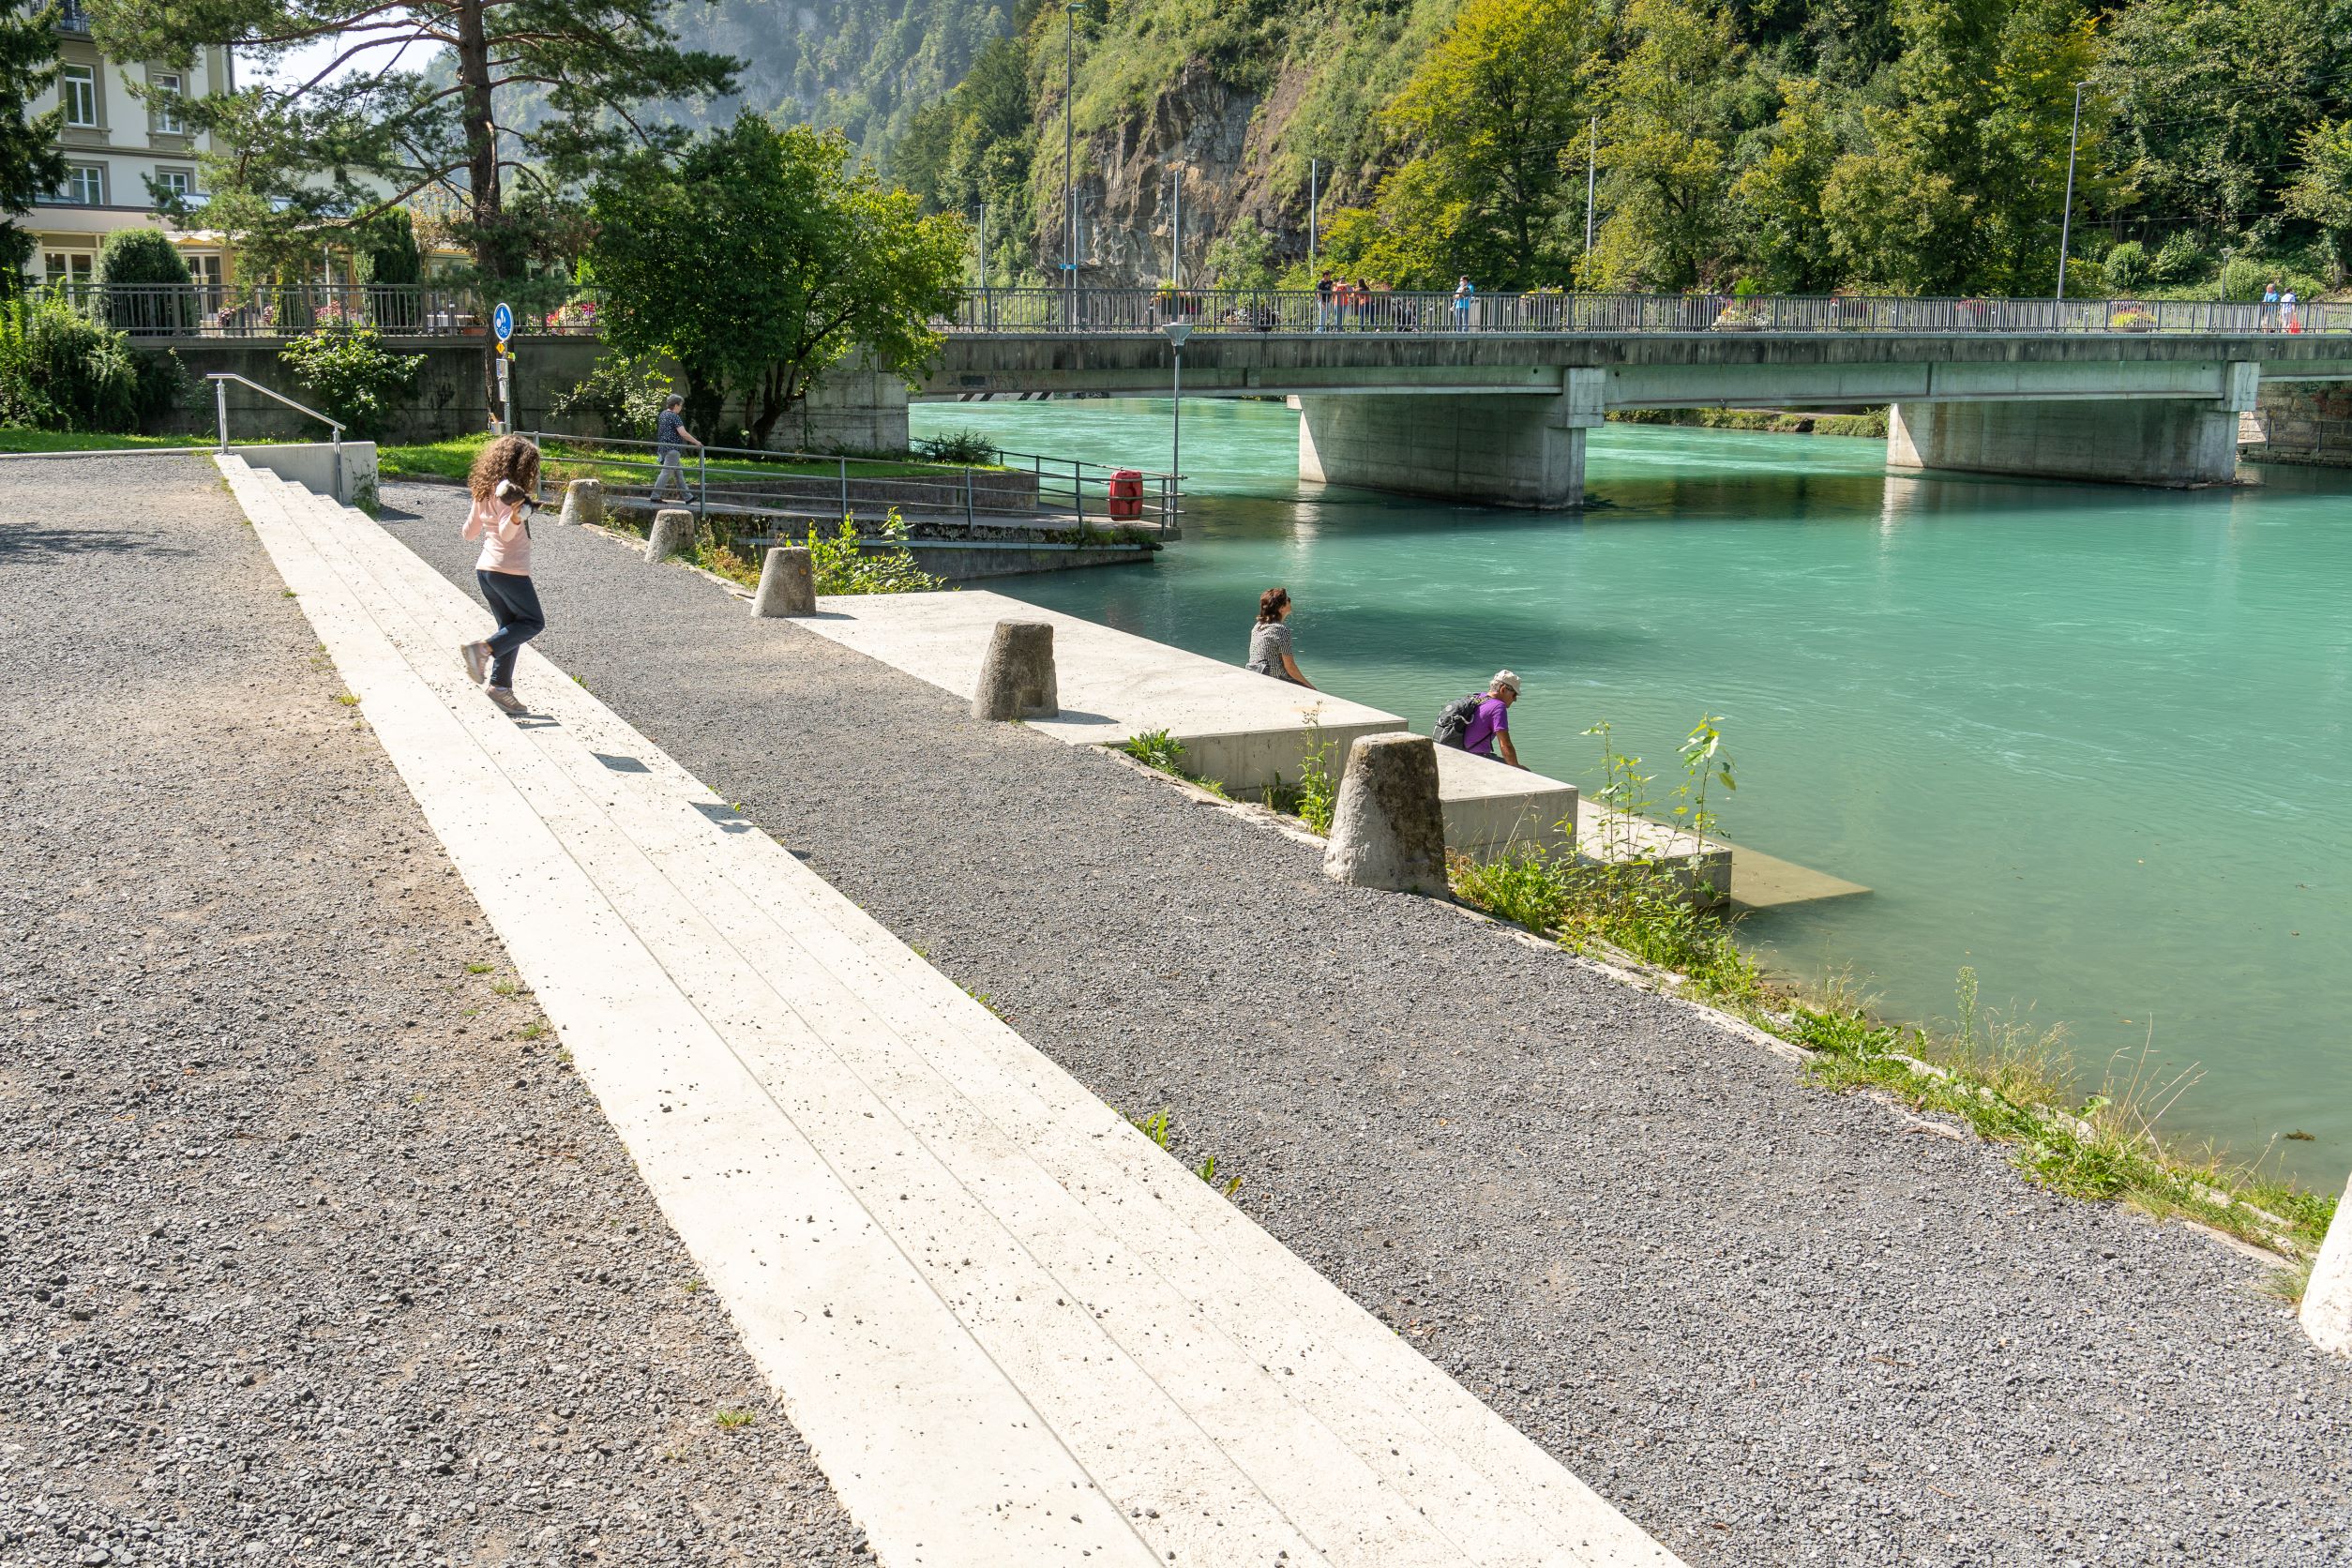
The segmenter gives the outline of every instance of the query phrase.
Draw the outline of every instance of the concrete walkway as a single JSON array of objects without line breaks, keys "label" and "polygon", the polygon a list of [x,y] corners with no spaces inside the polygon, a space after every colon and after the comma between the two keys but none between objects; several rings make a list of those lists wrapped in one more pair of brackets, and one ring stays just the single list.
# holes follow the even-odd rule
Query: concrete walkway
[{"label": "concrete walkway", "polygon": [[467,685],[455,650],[488,625],[466,598],[375,523],[222,459],[240,503],[680,1235],[883,1562],[977,1565],[1054,1563],[1600,1564],[1671,1568],[1675,1560],[1544,1453],[1165,1153],[557,669],[528,654],[516,683],[535,715],[510,721]]},{"label": "concrete walkway", "polygon": [[[1894,1108],[1807,1087],[1787,1062],[1687,1011],[1425,901],[1343,889],[1319,877],[1316,852],[1186,802],[1165,785],[1022,727],[977,725],[952,697],[785,623],[750,619],[740,600],[683,567],[650,568],[621,542],[547,525],[538,539],[551,657],[661,745],[1104,1099],[1131,1111],[1172,1107],[1179,1147],[1244,1179],[1236,1204],[1692,1564],[2340,1565],[2352,1523],[2352,1374],[2313,1351],[2283,1304],[2253,1292],[2263,1268],[2190,1231],[2032,1187],[1998,1150],[1951,1138]],[[450,491],[393,486],[386,499],[421,518],[389,526],[460,584],[471,579]]]}]

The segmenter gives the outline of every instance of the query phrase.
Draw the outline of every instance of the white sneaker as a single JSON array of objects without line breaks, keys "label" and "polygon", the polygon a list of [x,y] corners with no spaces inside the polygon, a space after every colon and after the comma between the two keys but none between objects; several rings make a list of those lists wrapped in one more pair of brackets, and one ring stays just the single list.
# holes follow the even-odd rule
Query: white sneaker
[{"label": "white sneaker", "polygon": [[495,686],[488,686],[484,688],[486,694],[494,704],[509,714],[523,714],[529,711],[510,688]]},{"label": "white sneaker", "polygon": [[485,643],[475,641],[461,645],[460,654],[472,682],[481,686],[486,681],[490,658],[489,649]]}]

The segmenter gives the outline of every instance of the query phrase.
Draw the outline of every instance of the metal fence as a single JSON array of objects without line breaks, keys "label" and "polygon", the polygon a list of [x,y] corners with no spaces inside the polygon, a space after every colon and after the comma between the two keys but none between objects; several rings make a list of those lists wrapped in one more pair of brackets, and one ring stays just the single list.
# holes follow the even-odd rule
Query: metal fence
[{"label": "metal fence", "polygon": [[[711,446],[686,446],[667,471],[658,445],[647,442],[533,431],[565,476],[600,478],[610,506],[646,513],[666,504],[734,520],[736,536],[800,534],[812,522],[830,532],[845,517],[876,526],[893,510],[928,537],[949,535],[1010,541],[1033,531],[1128,532],[1172,539],[1179,532],[1180,496],[1172,475],[995,449],[987,466]],[[867,542],[880,541],[874,527],[860,527]]]},{"label": "metal fence", "polygon": [[[420,285],[234,284],[119,285],[74,282],[49,285],[40,291],[134,337],[280,338],[303,335],[322,326],[370,326],[386,335],[439,337],[484,336],[490,314],[477,291]],[[518,335],[594,335],[596,307],[593,297],[582,294],[549,309],[518,309]]]},{"label": "metal fence", "polygon": [[[2310,302],[2292,305],[2116,298],[2082,300],[1557,293],[1487,294],[1458,299],[1448,294],[1349,288],[1323,296],[1308,290],[993,289],[969,290],[936,323],[944,332],[1026,335],[1142,335],[1182,323],[1201,333],[1410,333],[1616,335],[1693,333],[1828,334],[1849,333],[2034,335],[2155,333],[2228,335],[2352,333],[2352,304]],[[52,294],[136,337],[294,337],[328,324],[366,324],[391,336],[460,337],[485,335],[490,311],[478,291],[426,285],[105,285],[76,282],[50,286]],[[559,304],[517,309],[518,335],[595,335],[599,303],[583,290]]]},{"label": "metal fence", "polygon": [[991,289],[968,292],[942,324],[949,331],[1017,334],[1144,334],[1181,323],[1201,332],[1249,333],[1373,332],[1617,335],[1689,333],[2164,334],[2352,333],[2352,303],[2299,303],[2294,306],[2171,300],[1935,298],[1855,295],[1817,296],[1533,293],[1470,295],[1349,288],[1325,295],[1307,291],[1136,289]]}]

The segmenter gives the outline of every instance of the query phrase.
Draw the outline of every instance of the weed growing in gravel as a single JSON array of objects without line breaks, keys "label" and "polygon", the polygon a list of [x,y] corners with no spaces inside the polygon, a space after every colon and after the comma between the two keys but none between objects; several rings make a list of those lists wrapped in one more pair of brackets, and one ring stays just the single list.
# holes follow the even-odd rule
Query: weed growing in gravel
[{"label": "weed growing in gravel", "polygon": [[2260,1293],[2280,1300],[2291,1308],[2299,1308],[2308,1289],[2316,1259],[2304,1256],[2274,1269],[2254,1287]]},{"label": "weed growing in gravel", "polygon": [[470,962],[465,965],[465,972],[470,974],[479,974],[490,972],[494,966],[489,963],[475,962]]},{"label": "weed growing in gravel", "polygon": [[1296,787],[1283,784],[1279,779],[1265,788],[1261,799],[1269,807],[1299,818],[1309,830],[1319,837],[1329,837],[1335,807],[1337,781],[1331,770],[1332,743],[1319,728],[1319,705],[1308,713],[1304,732],[1306,745],[1302,757],[1302,776]]},{"label": "weed growing in gravel", "polygon": [[518,994],[521,988],[519,982],[512,979],[503,978],[492,983],[490,988],[494,994],[502,996],[512,996]]},{"label": "weed growing in gravel", "polygon": [[[1147,1118],[1127,1113],[1126,1120],[1162,1151],[1173,1153],[1170,1144],[1171,1131],[1171,1110],[1164,1107]],[[1240,1190],[1244,1180],[1236,1174],[1220,1180],[1218,1160],[1212,1154],[1204,1157],[1199,1165],[1191,1168],[1199,1178],[1229,1199]]]},{"label": "weed growing in gravel", "polygon": [[1221,798],[1229,798],[1224,789],[1215,782],[1189,773],[1184,767],[1185,754],[1184,746],[1166,729],[1138,733],[1121,744],[1117,749],[1154,769],[1204,790]]},{"label": "weed growing in gravel", "polygon": [[356,707],[361,700],[354,694],[345,691],[337,696],[336,700],[339,703],[347,707]]},{"label": "weed growing in gravel", "polygon": [[535,1040],[543,1036],[547,1032],[545,1024],[538,1020],[534,1020],[522,1026],[518,1032],[518,1038],[526,1041]]},{"label": "weed growing in gravel", "polygon": [[959,988],[993,1016],[1001,1019],[1003,1016],[988,993],[982,993],[959,984]]},{"label": "weed growing in gravel", "polygon": [[716,1425],[723,1429],[732,1429],[749,1426],[754,1424],[755,1416],[753,1411],[744,1409],[720,1409],[715,1415]]}]

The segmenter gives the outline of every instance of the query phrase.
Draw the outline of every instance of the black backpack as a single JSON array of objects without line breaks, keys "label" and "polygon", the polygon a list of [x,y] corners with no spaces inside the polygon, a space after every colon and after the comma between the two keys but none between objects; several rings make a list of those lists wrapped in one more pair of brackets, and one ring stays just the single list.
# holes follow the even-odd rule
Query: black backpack
[{"label": "black backpack", "polygon": [[1440,745],[1464,750],[1467,732],[1487,693],[1482,691],[1468,695],[1446,705],[1440,713],[1433,731],[1433,740]]}]

